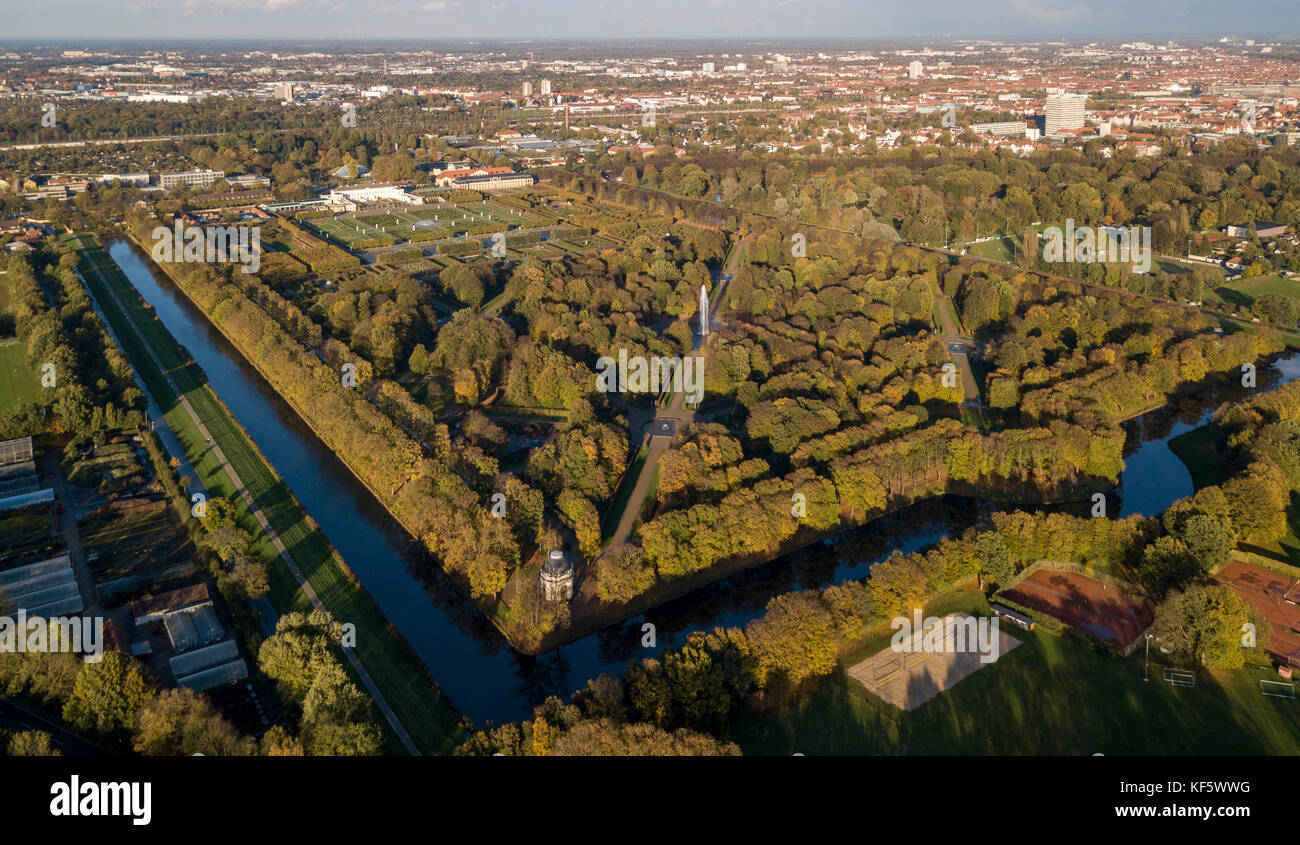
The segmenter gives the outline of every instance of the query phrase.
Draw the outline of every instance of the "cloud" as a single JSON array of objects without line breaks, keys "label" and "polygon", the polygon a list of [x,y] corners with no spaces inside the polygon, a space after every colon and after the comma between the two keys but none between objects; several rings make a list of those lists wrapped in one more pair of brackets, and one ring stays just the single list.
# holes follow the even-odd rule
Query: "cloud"
[{"label": "cloud", "polygon": [[263,11],[272,12],[298,5],[301,0],[185,0],[184,7],[184,12],[188,15],[197,13],[206,9],[242,11]]},{"label": "cloud", "polygon": [[1088,9],[1082,5],[1075,5],[1065,8],[1047,8],[1035,0],[1011,0],[1011,6],[1013,10],[1031,20],[1041,23],[1062,23],[1083,19],[1088,13]]}]

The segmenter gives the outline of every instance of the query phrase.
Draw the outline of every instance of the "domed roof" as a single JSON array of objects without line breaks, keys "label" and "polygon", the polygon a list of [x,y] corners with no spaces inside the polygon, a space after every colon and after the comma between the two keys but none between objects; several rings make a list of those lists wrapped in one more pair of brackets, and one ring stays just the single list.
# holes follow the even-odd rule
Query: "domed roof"
[{"label": "domed roof", "polygon": [[572,569],[572,564],[567,558],[561,550],[552,550],[549,555],[541,570],[543,577],[556,578],[564,577],[571,573]]}]

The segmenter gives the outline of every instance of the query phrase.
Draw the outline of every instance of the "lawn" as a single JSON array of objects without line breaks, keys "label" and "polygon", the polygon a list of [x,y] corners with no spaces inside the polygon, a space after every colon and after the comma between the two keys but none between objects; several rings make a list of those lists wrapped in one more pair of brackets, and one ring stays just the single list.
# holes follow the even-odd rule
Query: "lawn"
[{"label": "lawn", "polygon": [[[1118,658],[1074,637],[1007,629],[1025,644],[915,711],[905,714],[882,703],[840,670],[790,702],[759,712],[744,713],[732,719],[728,738],[738,743],[746,754],[807,755],[962,754],[1069,755],[1300,754],[1300,701],[1266,698],[1258,692],[1258,679],[1277,677],[1262,668],[1212,672],[1198,668],[1195,688],[1179,689],[1163,681],[1160,668],[1153,663],[1150,682],[1143,682],[1143,657]],[[966,593],[926,612],[940,615],[959,609],[988,613],[981,595]],[[861,650],[864,654],[881,647],[879,640]]]},{"label": "lawn", "polygon": [[[258,539],[255,549],[270,564],[271,598],[278,612],[310,609],[311,603],[237,494],[231,482],[146,350],[152,350],[200,418],[299,567],[333,617],[357,624],[356,654],[421,750],[427,753],[448,753],[460,739],[459,718],[448,701],[428,679],[423,666],[392,637],[382,614],[365,592],[350,579],[340,558],[307,517],[298,502],[210,388],[200,368],[190,360],[92,236],[81,235],[80,241],[87,249],[82,271],[125,349],[171,425],[207,490],[237,502],[241,525]],[[121,313],[97,274],[88,271],[87,262],[101,268],[109,285],[130,316]]]},{"label": "lawn", "polygon": [[0,344],[0,412],[6,411],[21,404],[34,401],[38,398],[41,388],[37,373],[28,365],[25,345],[17,341]]},{"label": "lawn", "polygon": [[[1252,305],[1257,298],[1271,293],[1294,298],[1300,298],[1300,279],[1294,277],[1284,278],[1277,274],[1268,275],[1239,280],[1219,286],[1212,291],[1213,299],[1231,307]],[[1211,294],[1207,290],[1207,302]]]},{"label": "lawn", "polygon": [[1002,236],[991,240],[970,244],[968,248],[968,256],[1006,263],[1014,263],[1019,246],[1015,240],[1008,236]]}]

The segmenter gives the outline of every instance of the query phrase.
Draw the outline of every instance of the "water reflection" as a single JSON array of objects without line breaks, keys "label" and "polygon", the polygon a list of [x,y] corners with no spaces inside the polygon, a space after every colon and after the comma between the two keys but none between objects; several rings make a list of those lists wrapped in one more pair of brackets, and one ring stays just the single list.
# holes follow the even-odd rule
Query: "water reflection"
[{"label": "water reflection", "polygon": [[[760,614],[772,596],[795,589],[819,587],[861,577],[896,548],[912,552],[975,524],[995,509],[987,503],[951,496],[919,504],[850,532],[829,543],[813,545],[714,584],[536,658],[516,652],[372,496],[162,273],[154,274],[146,253],[121,240],[109,243],[109,253],[166,326],[205,371],[212,386],[252,438],[457,708],[477,724],[521,719],[549,694],[566,697],[601,672],[619,673],[628,662],[679,645],[690,631],[741,625]],[[1190,476],[1184,493],[1175,493],[1170,479],[1182,466],[1156,467],[1163,441],[1142,438],[1175,436],[1208,411],[1191,409],[1136,423],[1131,467],[1124,475],[1124,506],[1129,512],[1190,493]],[[1300,375],[1300,363],[1289,362],[1259,371],[1260,387]],[[656,625],[656,649],[641,648],[643,622]],[[1223,399],[1207,400],[1209,410]]]},{"label": "water reflection", "polygon": [[1297,353],[1289,353],[1258,369],[1256,389],[1243,388],[1237,378],[1179,401],[1170,407],[1146,414],[1123,424],[1128,433],[1124,456],[1126,467],[1115,495],[1123,503],[1119,512],[1121,516],[1158,514],[1178,499],[1192,495],[1194,488],[1190,471],[1169,446],[1169,441],[1208,422],[1210,415],[1224,402],[1241,401],[1258,392],[1273,389],[1300,377],[1300,358]]}]

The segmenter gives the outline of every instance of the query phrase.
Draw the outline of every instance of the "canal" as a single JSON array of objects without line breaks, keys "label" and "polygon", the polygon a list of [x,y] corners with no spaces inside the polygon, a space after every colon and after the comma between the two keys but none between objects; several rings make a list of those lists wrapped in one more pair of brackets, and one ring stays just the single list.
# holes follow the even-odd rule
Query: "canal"
[{"label": "canal", "polygon": [[[601,672],[618,673],[630,662],[679,645],[691,631],[741,625],[760,614],[771,596],[802,587],[817,587],[865,576],[872,565],[897,550],[914,551],[977,523],[994,509],[988,504],[952,496],[923,503],[716,583],[617,625],[536,657],[517,653],[418,547],[370,493],[163,273],[156,273],[146,254],[128,241],[109,241],[109,254],[168,329],[204,370],[210,383],[386,615],[418,655],[456,707],[478,725],[522,719],[547,695],[566,697]],[[1235,390],[1227,385],[1172,410],[1157,411],[1129,423],[1130,445],[1122,486],[1122,513],[1154,513],[1192,491],[1190,475],[1169,449],[1166,441],[1197,425]],[[1300,363],[1294,356],[1259,371],[1260,390],[1300,376]],[[642,625],[655,625],[656,647],[642,648]]]}]

